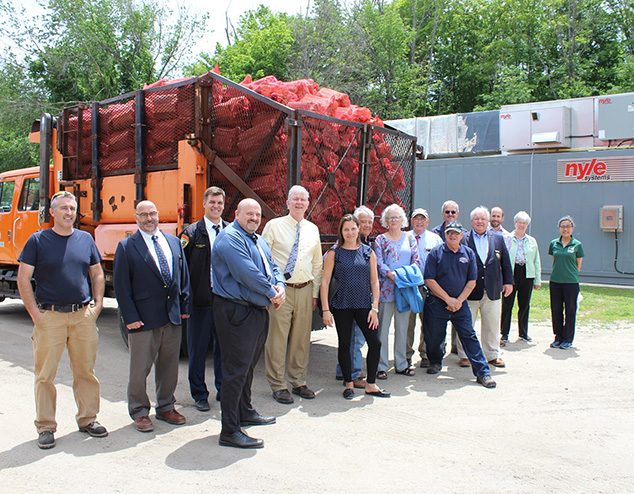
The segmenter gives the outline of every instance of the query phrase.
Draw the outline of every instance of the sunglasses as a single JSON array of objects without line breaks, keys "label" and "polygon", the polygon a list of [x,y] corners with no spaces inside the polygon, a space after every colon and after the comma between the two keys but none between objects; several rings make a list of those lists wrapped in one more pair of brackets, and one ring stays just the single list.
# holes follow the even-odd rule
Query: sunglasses
[{"label": "sunglasses", "polygon": [[444,214],[453,214],[451,215],[457,214],[457,211],[453,210],[446,210],[445,209]]}]

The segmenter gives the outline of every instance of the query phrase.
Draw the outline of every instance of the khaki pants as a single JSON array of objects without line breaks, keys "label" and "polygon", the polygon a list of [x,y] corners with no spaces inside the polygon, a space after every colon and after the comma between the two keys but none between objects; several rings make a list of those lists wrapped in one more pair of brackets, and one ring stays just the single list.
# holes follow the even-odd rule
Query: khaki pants
[{"label": "khaki pants", "polygon": [[[493,360],[499,358],[499,330],[501,310],[501,300],[490,300],[485,293],[481,300],[477,301],[468,300],[468,305],[472,315],[473,326],[475,327],[478,311],[480,312],[481,324],[480,341],[482,349],[487,361]],[[459,358],[467,358],[459,338],[457,344]]]},{"label": "khaki pants", "polygon": [[57,427],[56,416],[56,390],[54,382],[60,360],[65,348],[67,347],[73,378],[73,392],[78,409],[76,420],[79,427],[84,427],[95,421],[99,411],[100,397],[99,383],[94,374],[94,369],[98,345],[98,331],[96,325],[96,315],[93,308],[87,307],[73,313],[45,312],[35,325],[32,336],[34,356],[36,418],[35,423],[38,433],[46,431],[55,432]]},{"label": "khaki pants", "polygon": [[269,332],[265,347],[265,365],[267,378],[273,392],[288,388],[284,377],[285,369],[290,383],[293,388],[306,385],[306,377],[309,358],[312,317],[312,283],[299,289],[286,287],[286,300],[277,311],[271,306],[269,310],[270,318]]}]

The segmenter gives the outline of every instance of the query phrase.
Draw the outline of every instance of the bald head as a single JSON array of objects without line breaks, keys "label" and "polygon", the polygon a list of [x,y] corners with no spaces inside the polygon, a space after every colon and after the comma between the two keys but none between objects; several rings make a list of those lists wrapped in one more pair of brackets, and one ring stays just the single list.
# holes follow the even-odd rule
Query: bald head
[{"label": "bald head", "polygon": [[144,232],[150,235],[154,235],[158,229],[159,217],[159,213],[154,203],[150,201],[146,200],[137,204],[136,211],[136,221],[140,229]]},{"label": "bald head", "polygon": [[236,219],[241,227],[248,233],[255,233],[258,228],[259,228],[261,220],[261,208],[258,202],[250,198],[245,198],[238,205],[235,214]]}]

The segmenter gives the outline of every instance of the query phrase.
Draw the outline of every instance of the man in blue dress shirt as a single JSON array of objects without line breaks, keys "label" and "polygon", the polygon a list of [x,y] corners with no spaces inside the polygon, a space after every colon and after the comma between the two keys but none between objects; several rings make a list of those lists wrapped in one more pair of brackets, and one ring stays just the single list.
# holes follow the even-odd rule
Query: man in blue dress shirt
[{"label": "man in blue dress shirt", "polygon": [[213,310],[217,335],[221,351],[223,378],[221,391],[222,428],[219,440],[219,445],[243,448],[263,448],[263,440],[250,437],[242,430],[241,426],[270,424],[275,422],[275,417],[262,417],[251,405],[251,388],[254,370],[265,343],[269,325],[269,307],[272,303],[277,310],[285,300],[285,285],[283,276],[272,258],[270,248],[264,239],[255,233],[261,223],[261,207],[254,199],[244,199],[238,204],[234,222],[221,231],[215,241],[211,259],[214,297]]}]

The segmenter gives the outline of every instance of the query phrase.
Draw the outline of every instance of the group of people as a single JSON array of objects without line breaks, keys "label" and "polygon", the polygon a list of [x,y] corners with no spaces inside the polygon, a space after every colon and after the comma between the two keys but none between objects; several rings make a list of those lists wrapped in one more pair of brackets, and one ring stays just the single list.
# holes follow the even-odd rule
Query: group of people
[{"label": "group of people", "polygon": [[[204,217],[182,231],[179,238],[160,230],[159,212],[153,201],[140,201],[135,210],[138,231],[118,244],[114,259],[114,286],[123,324],[128,328],[130,363],[127,396],[129,413],[138,432],[152,432],[151,403],[147,393],[147,377],[154,366],[156,385],[155,418],[174,425],[186,424],[186,418],[175,409],[182,322],[187,319],[190,393],[199,412],[211,410],[205,372],[208,347],[213,346],[215,400],[220,401],[222,426],[219,445],[260,449],[264,441],[248,436],[243,427],[276,423],[276,418],[259,415],[251,401],[253,372],[262,353],[273,398],[282,405],[316,397],[306,382],[313,312],[320,302],[324,325],[336,327],[339,343],[336,377],[344,383],[343,398],[353,399],[356,387],[373,397],[389,398],[391,394],[376,383],[389,377],[389,326],[394,325],[394,372],[412,377],[416,371],[412,361],[417,316],[421,320],[420,365],[433,375],[442,371],[447,322],[451,320],[461,366],[471,366],[477,382],[488,388],[496,387],[488,366],[505,367],[499,348],[507,344],[515,293],[519,303],[519,336],[528,342],[528,314],[532,289],[541,286],[541,268],[537,242],[525,232],[531,219],[524,211],[515,215],[515,230],[509,234],[501,225],[504,218],[501,208],[475,208],[471,213],[471,231],[467,232],[458,221],[459,205],[451,200],[442,205],[443,223],[429,232],[429,213],[420,207],[411,214],[412,231],[404,231],[409,219],[401,207],[393,203],[382,212],[381,223],[387,230],[370,242],[375,213],[363,206],[340,218],[337,243],[323,256],[318,227],[305,218],[310,201],[307,189],[294,185],[288,192],[287,215],[267,221],[261,236],[256,233],[261,223],[261,205],[249,197],[238,204],[233,223],[223,221],[225,191],[215,186],[204,191]],[[54,227],[32,234],[19,257],[18,288],[34,324],[33,336],[36,414],[39,448],[55,447],[55,375],[64,347],[69,351],[79,430],[97,438],[109,435],[98,421],[99,385],[94,373],[98,339],[96,321],[103,306],[104,280],[100,255],[90,234],[74,228],[78,208],[74,195],[63,190],[52,197],[50,207]],[[574,220],[566,216],[559,221],[561,235],[548,247],[554,262],[550,285],[555,339],[551,347],[571,348],[583,247],[572,235]],[[482,323],[479,340],[472,325],[479,312]],[[363,375],[362,347],[367,343],[367,374]]]}]

